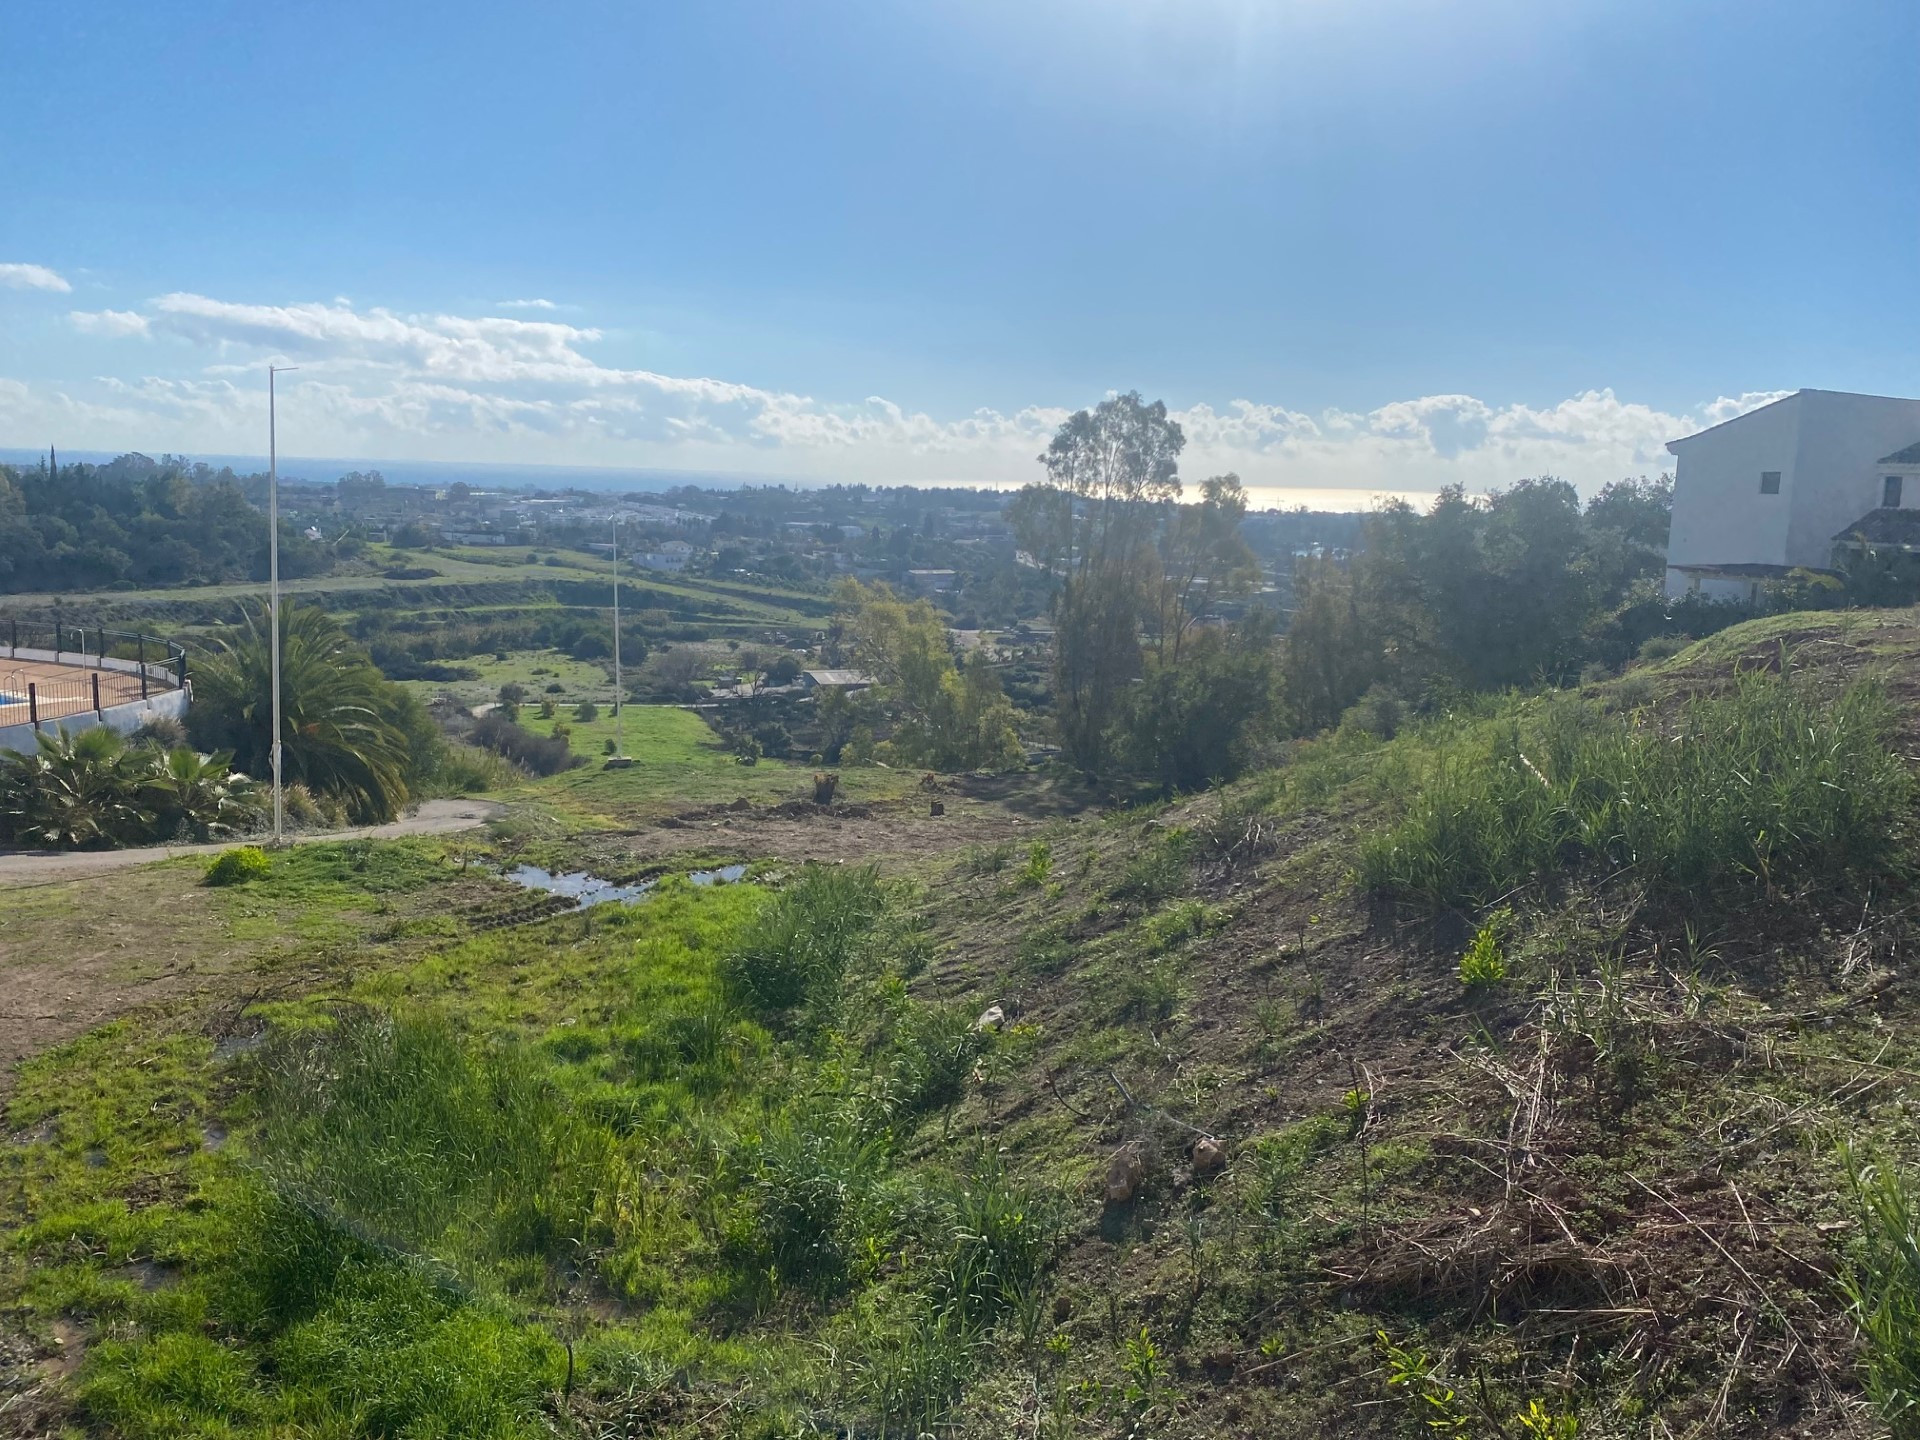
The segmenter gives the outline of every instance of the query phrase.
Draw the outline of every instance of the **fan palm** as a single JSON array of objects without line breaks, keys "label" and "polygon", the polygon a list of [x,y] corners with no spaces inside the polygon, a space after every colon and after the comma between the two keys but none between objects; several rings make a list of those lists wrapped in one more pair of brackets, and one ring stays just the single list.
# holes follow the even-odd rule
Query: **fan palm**
[{"label": "fan palm", "polygon": [[140,784],[141,794],[153,811],[155,828],[164,835],[188,835],[201,841],[229,835],[257,816],[259,805],[250,777],[232,772],[232,753],[224,751],[203,756],[184,746],[155,754]]},{"label": "fan palm", "polygon": [[5,756],[0,780],[0,822],[18,840],[62,849],[113,845],[141,837],[153,817],[140,803],[144,758],[128,750],[122,738],[106,728],[94,728],[74,733],[64,729],[38,734],[35,753]]},{"label": "fan palm", "polygon": [[[407,774],[410,758],[407,735],[389,718],[396,711],[396,688],[325,611],[310,606],[284,608],[280,617],[284,780],[342,800],[356,821],[391,820],[408,800]],[[249,610],[237,632],[198,670],[189,717],[190,729],[203,744],[229,749],[242,769],[261,780],[271,778],[271,636],[263,611]]]}]

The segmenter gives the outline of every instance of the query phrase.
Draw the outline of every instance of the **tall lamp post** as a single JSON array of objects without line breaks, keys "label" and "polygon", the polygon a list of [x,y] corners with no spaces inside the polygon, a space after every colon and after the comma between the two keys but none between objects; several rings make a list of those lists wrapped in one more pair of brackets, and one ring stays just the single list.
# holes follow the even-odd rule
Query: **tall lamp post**
[{"label": "tall lamp post", "polygon": [[632,763],[624,756],[623,737],[624,689],[622,676],[620,622],[619,581],[620,555],[618,541],[618,527],[620,515],[616,508],[612,516],[613,602],[614,718],[614,753],[603,768],[628,768]]},{"label": "tall lamp post", "polygon": [[281,690],[281,647],[277,477],[277,438],[275,392],[275,376],[299,368],[269,365],[269,423],[270,445],[269,494],[269,570],[272,740],[270,750],[273,786],[273,834],[275,847],[284,845],[283,726]]}]

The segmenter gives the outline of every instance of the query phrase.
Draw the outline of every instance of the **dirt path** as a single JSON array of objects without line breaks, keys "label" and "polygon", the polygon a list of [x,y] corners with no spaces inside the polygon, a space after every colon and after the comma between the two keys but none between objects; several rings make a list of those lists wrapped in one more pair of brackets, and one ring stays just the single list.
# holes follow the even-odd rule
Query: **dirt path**
[{"label": "dirt path", "polygon": [[[231,846],[227,844],[177,845],[84,852],[0,852],[0,887],[64,881],[187,855],[214,854]],[[449,833],[473,828],[502,813],[505,808],[496,802],[466,799],[425,801],[414,814],[388,824],[347,830],[297,834],[289,838],[295,843]]]}]

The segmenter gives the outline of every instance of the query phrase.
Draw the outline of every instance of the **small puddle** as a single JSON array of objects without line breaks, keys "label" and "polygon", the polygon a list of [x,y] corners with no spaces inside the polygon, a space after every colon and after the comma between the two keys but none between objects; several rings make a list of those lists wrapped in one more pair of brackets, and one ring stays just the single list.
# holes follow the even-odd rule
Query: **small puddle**
[{"label": "small puddle", "polygon": [[[578,910],[609,903],[629,903],[641,899],[658,884],[658,877],[625,884],[618,883],[581,871],[556,873],[537,866],[521,864],[506,872],[504,878],[522,887],[573,899]],[[692,884],[703,886],[736,882],[745,875],[746,864],[733,864],[716,869],[691,872],[687,877]]]}]

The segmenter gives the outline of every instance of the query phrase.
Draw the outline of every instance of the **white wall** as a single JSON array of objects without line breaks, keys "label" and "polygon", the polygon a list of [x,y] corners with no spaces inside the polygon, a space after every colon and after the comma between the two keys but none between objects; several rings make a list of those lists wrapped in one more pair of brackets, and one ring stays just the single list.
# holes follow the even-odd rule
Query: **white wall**
[{"label": "white wall", "polygon": [[[106,707],[102,713],[87,711],[42,721],[37,730],[51,734],[63,729],[75,733],[104,725],[120,734],[131,734],[149,719],[163,716],[183,720],[189,705],[190,690],[174,690],[155,694],[147,700]],[[36,727],[29,723],[0,727],[0,749],[31,754],[37,747]]]},{"label": "white wall", "polygon": [[[1920,440],[1920,401],[1812,390],[1805,395],[1786,564],[1820,567],[1831,565],[1833,536],[1881,503],[1883,472],[1874,462]],[[1920,506],[1920,496],[1902,495],[1904,508]]]},{"label": "white wall", "polygon": [[[1833,536],[1880,503],[1882,471],[1874,462],[1920,439],[1920,400],[1804,389],[1780,401],[1670,445],[1677,458],[1673,518],[1668,557],[1667,594],[1684,594],[1691,580],[1672,566],[1736,564],[1825,567],[1831,564]],[[1760,494],[1760,474],[1776,469],[1782,475],[1779,495]],[[1908,496],[1908,503],[1920,509],[1920,496]]]},{"label": "white wall", "polygon": [[[1752,563],[1785,564],[1804,391],[1711,429],[1675,442],[1669,447],[1677,458],[1674,501],[1668,553],[1668,565]],[[1776,470],[1783,474],[1780,494],[1760,494],[1760,474]],[[1687,587],[1687,578],[1668,571],[1668,594],[1681,594]]]}]

